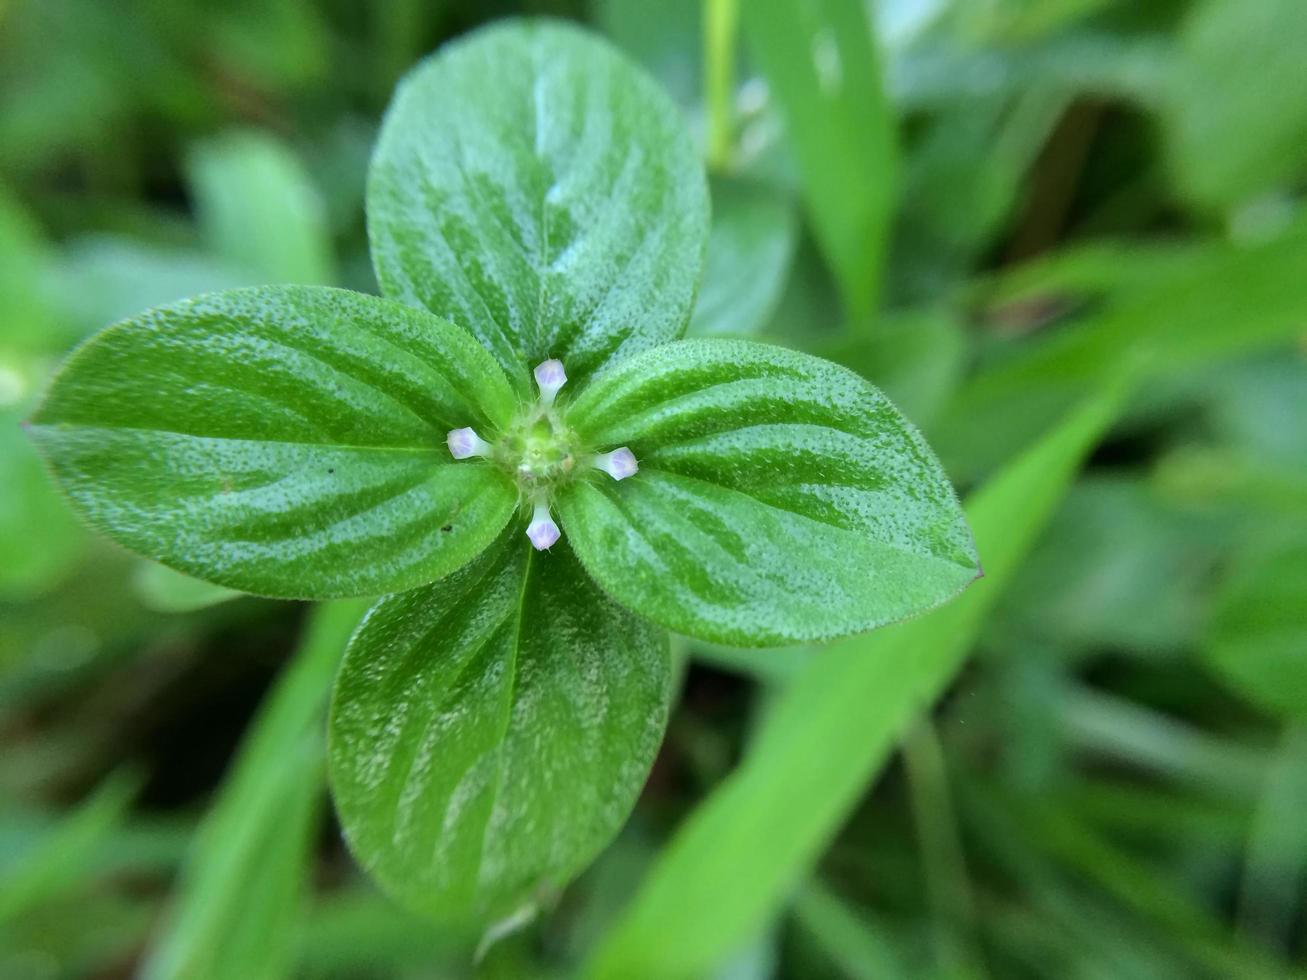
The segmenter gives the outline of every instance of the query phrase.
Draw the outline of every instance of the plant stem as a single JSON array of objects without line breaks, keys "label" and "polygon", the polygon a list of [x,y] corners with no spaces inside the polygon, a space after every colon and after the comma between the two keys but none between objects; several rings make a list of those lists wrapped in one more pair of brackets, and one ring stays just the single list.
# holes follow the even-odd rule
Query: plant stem
[{"label": "plant stem", "polygon": [[705,0],[703,25],[704,51],[704,82],[707,123],[707,156],[710,170],[723,170],[729,167],[733,147],[732,103],[735,84],[735,55],[738,21],[738,0]]}]

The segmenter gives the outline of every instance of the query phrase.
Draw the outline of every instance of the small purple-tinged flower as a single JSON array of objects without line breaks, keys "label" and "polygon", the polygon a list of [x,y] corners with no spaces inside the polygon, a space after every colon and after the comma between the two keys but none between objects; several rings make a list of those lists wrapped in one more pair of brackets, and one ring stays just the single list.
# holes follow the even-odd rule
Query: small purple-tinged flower
[{"label": "small purple-tinged flower", "polygon": [[561,531],[550,515],[547,504],[543,501],[536,501],[532,518],[526,532],[535,550],[547,550],[555,544],[561,536]]},{"label": "small purple-tinged flower", "polygon": [[460,460],[475,456],[483,457],[488,456],[492,449],[491,445],[479,437],[473,428],[467,427],[450,430],[447,436],[447,444],[450,452],[454,459]]},{"label": "small purple-tinged flower", "polygon": [[639,468],[637,459],[628,447],[621,447],[610,452],[597,455],[595,459],[595,466],[607,473],[615,480],[619,481],[637,473]]},{"label": "small purple-tinged flower", "polygon": [[538,365],[534,370],[534,375],[540,390],[540,403],[547,407],[553,404],[556,394],[566,382],[567,378],[562,362],[556,359],[549,359]]}]

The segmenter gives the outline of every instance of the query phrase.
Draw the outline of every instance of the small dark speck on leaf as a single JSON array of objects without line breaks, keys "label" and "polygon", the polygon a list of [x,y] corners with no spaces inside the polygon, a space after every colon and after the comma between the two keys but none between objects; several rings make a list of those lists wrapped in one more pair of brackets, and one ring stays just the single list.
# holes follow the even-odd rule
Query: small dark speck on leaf
[{"label": "small dark speck on leaf", "polygon": [[453,528],[451,524],[445,524],[441,529],[442,532],[451,532]]},{"label": "small dark speck on leaf", "polygon": [[330,474],[334,474],[334,468],[329,467],[327,471]]}]

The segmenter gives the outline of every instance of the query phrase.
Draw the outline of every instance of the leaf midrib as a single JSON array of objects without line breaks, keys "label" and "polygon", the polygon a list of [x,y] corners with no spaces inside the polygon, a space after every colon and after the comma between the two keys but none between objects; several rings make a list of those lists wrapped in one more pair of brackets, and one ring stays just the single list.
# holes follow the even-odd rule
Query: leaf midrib
[{"label": "leaf midrib", "polygon": [[358,445],[340,442],[321,442],[306,440],[255,438],[237,436],[209,435],[172,429],[124,425],[88,424],[76,422],[34,422],[29,425],[29,431],[47,431],[58,433],[74,430],[87,433],[104,432],[129,432],[170,436],[226,442],[328,449],[364,453],[376,452],[385,453],[439,454],[439,446],[418,446]]}]

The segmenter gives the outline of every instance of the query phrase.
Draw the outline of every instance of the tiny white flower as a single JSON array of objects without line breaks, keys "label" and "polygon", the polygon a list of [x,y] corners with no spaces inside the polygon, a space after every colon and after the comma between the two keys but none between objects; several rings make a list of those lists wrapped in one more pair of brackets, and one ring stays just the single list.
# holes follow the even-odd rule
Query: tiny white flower
[{"label": "tiny white flower", "polygon": [[556,394],[566,382],[567,378],[561,361],[556,359],[549,359],[538,365],[534,370],[534,375],[540,390],[540,401],[542,405],[549,406],[553,404]]},{"label": "tiny white flower", "polygon": [[475,456],[484,457],[490,454],[492,448],[490,444],[480,438],[472,427],[466,427],[450,430],[447,436],[447,444],[450,452],[454,459],[460,460]]},{"label": "tiny white flower", "polygon": [[535,550],[547,550],[555,544],[561,536],[561,531],[550,515],[547,504],[542,501],[536,501],[532,518],[526,532]]},{"label": "tiny white flower", "polygon": [[595,459],[595,466],[607,473],[615,480],[619,481],[633,475],[638,472],[638,462],[631,450],[627,447],[621,447],[610,452],[597,455]]}]

